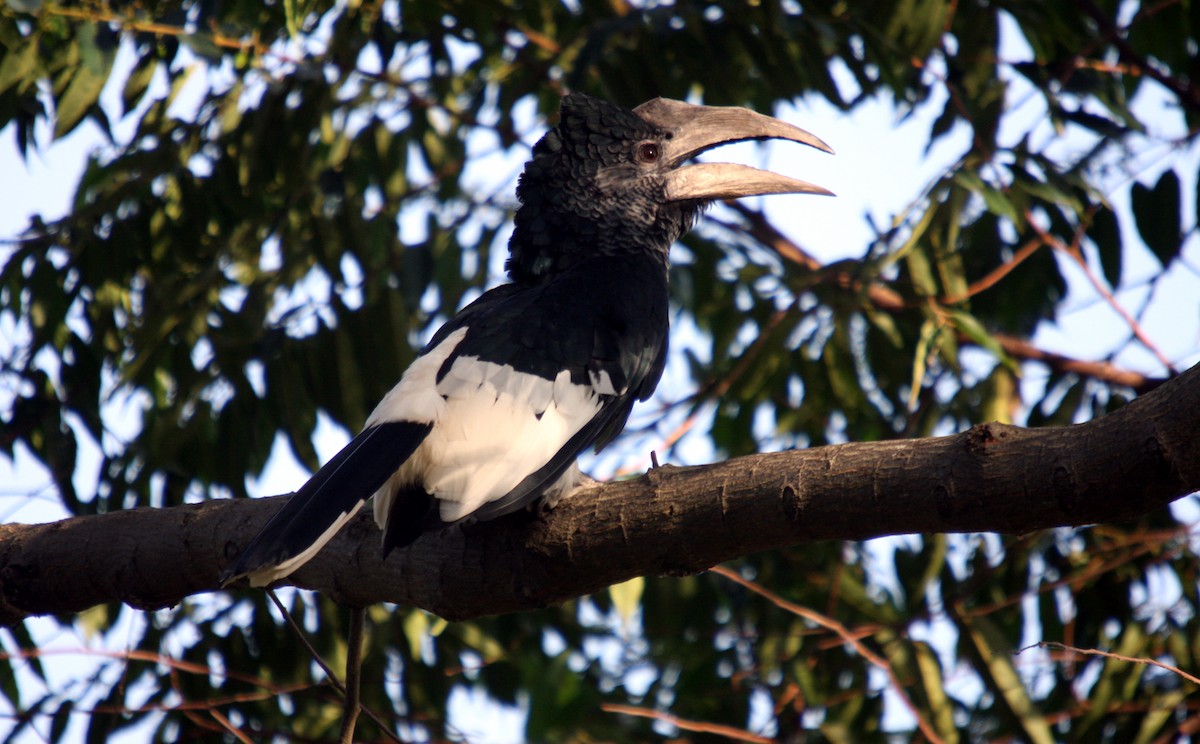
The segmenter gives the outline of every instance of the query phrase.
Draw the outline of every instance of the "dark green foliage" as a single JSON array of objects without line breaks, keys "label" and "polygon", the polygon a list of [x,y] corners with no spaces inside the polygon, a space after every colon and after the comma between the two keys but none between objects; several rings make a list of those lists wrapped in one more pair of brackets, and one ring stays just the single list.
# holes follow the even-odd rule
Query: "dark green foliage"
[{"label": "dark green foliage", "polygon": [[[688,237],[671,274],[677,313],[696,327],[688,389],[670,397],[721,454],[945,433],[997,418],[1054,426],[1102,414],[1129,399],[1130,391],[1058,368],[1024,364],[1004,338],[1027,339],[1062,313],[1070,251],[1115,289],[1132,278],[1137,234],[1164,268],[1178,260],[1195,228],[1183,203],[1185,172],[1137,173],[1146,183],[1112,179],[1161,128],[1128,105],[1151,83],[1195,133],[1193,3],[1120,4],[1131,26],[1115,31],[1116,3],[690,1],[643,8],[621,2],[193,2],[93,3],[80,10],[11,0],[0,11],[0,126],[27,159],[89,125],[111,141],[90,159],[66,217],[33,220],[0,269],[0,319],[24,334],[3,348],[0,447],[28,449],[47,467],[70,514],[181,504],[186,496],[243,495],[280,434],[303,463],[319,465],[311,438],[319,413],[355,430],[437,324],[499,276],[516,168],[564,89],[582,90],[631,106],[658,95],[774,111],[780,104],[817,97],[852,115],[861,103],[884,98],[901,118],[933,107],[928,149],[967,142],[953,164],[930,184],[913,182],[907,208],[841,265],[821,266],[797,246],[771,240],[744,214],[725,212]],[[1032,638],[1117,652],[1194,670],[1200,649],[1200,597],[1187,528],[1164,510],[1134,524],[1010,537],[929,535],[889,545],[819,544],[745,558],[735,569],[779,597],[843,624],[893,671],[924,723],[944,740],[1139,741],[1175,738],[1198,704],[1192,683],[1119,659],[1017,648]],[[607,593],[539,612],[450,624],[408,608],[370,608],[362,701],[404,739],[470,738],[446,719],[450,694],[467,688],[527,709],[529,741],[637,741],[665,735],[708,737],[601,707],[625,704],[737,729],[760,724],[783,741],[921,739],[913,715],[884,695],[884,676],[843,638],[725,577],[646,578],[633,618]],[[38,678],[53,659],[0,657],[0,694],[20,715],[9,738],[36,730],[56,740],[80,717],[92,742],[151,719],[157,740],[232,738],[206,704],[255,740],[331,741],[337,736],[340,700],[260,592],[247,591],[152,614],[141,631],[108,642],[132,657],[103,661],[85,711],[69,692],[28,695],[15,670]],[[345,657],[345,612],[321,597],[284,593],[319,653],[337,667]],[[79,449],[107,441],[92,492],[75,492]],[[104,632],[128,609],[102,608],[70,623]],[[27,628],[4,632],[5,649],[34,648]],[[1043,108],[1036,124],[1009,114],[1030,98]],[[1153,587],[1179,585],[1169,607],[1155,605]],[[360,717],[360,739],[383,740],[375,723]],[[117,447],[107,416],[125,414]],[[666,431],[634,439],[660,449]],[[122,46],[133,68],[114,72]],[[1132,213],[1111,206],[1128,193]],[[98,102],[107,83],[116,105]]]}]

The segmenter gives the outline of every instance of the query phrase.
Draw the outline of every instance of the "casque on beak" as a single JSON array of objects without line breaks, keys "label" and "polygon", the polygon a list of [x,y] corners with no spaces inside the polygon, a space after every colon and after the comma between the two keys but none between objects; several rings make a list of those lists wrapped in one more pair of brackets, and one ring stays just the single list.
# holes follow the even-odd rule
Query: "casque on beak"
[{"label": "casque on beak", "polygon": [[783,139],[801,143],[832,154],[832,148],[811,133],[782,121],[744,108],[700,106],[670,99],[656,98],[635,108],[634,113],[655,126],[673,134],[664,144],[663,162],[672,169],[666,176],[666,196],[670,201],[728,199],[755,195],[797,193],[833,195],[831,191],[817,185],[772,172],[734,163],[699,163],[683,165],[685,161],[702,152],[724,144],[750,140]]}]

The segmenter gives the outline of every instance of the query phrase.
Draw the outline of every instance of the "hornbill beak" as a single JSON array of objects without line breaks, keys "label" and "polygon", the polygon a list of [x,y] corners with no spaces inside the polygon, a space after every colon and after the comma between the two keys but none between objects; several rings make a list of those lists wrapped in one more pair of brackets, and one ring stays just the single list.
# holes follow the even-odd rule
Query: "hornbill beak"
[{"label": "hornbill beak", "polygon": [[672,134],[663,145],[662,161],[672,169],[666,178],[666,198],[671,201],[729,199],[756,195],[794,193],[833,195],[831,191],[813,184],[769,171],[732,163],[699,163],[680,166],[687,160],[704,151],[724,144],[750,140],[784,139],[802,143],[831,154],[834,150],[811,133],[782,121],[744,108],[700,106],[669,99],[657,98],[636,107],[633,112],[649,123]]}]

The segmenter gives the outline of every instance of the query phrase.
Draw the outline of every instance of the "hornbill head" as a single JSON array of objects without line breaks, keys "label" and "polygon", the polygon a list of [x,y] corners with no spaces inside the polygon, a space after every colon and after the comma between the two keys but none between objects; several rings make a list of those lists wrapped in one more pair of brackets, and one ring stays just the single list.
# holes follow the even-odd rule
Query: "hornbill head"
[{"label": "hornbill head", "polygon": [[577,92],[562,98],[559,123],[536,144],[516,189],[521,205],[516,214],[507,268],[514,282],[538,283],[597,252],[615,255],[633,252],[653,252],[665,262],[670,245],[689,229],[702,208],[715,200],[767,194],[802,193],[832,195],[820,186],[769,171],[732,163],[688,163],[698,154],[724,144],[749,140],[783,139],[798,142],[832,154],[832,149],[813,134],[780,120],[744,108],[700,106],[658,97],[630,111]]}]

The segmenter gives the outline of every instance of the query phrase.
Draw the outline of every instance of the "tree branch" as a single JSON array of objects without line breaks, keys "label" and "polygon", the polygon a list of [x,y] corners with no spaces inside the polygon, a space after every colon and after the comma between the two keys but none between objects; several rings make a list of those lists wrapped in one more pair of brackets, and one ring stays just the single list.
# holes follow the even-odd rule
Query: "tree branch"
[{"label": "tree branch", "polygon": [[[1070,427],[1033,429],[985,423],[957,436],[842,445],[744,457],[706,466],[658,468],[637,479],[600,485],[569,497],[543,518],[524,515],[426,536],[385,563],[380,560],[379,533],[366,513],[355,520],[315,559],[290,578],[295,585],[322,591],[352,607],[383,601],[419,606],[451,620],[537,608],[593,592],[640,574],[690,574],[744,554],[817,540],[860,539],[903,533],[997,531],[1010,533],[1132,519],[1200,488],[1200,364],[1108,416]],[[216,576],[278,507],[278,498],[213,502],[164,509],[138,509],[38,525],[0,525],[0,622],[11,625],[32,614],[77,612],[98,603],[120,601],[146,610],[177,604],[184,596],[216,590]]]},{"label": "tree branch", "polygon": [[[825,281],[841,287],[863,293],[872,306],[882,311],[894,314],[908,310],[910,305],[899,293],[881,282],[865,282],[848,271],[825,265],[802,249],[772,225],[762,213],[751,209],[736,201],[731,200],[724,203],[745,218],[747,231],[752,237],[784,258],[801,266],[810,271],[822,273]],[[1075,374],[1130,388],[1139,393],[1146,393],[1162,383],[1162,379],[1152,377],[1103,361],[1078,360],[1062,354],[1043,350],[1026,340],[1006,333],[997,332],[990,335],[1008,356],[1021,360],[1039,362],[1057,371]],[[959,338],[960,343],[973,343],[964,335]],[[938,302],[947,303],[962,298],[947,298]],[[1031,250],[1028,243],[1018,253]]]}]

